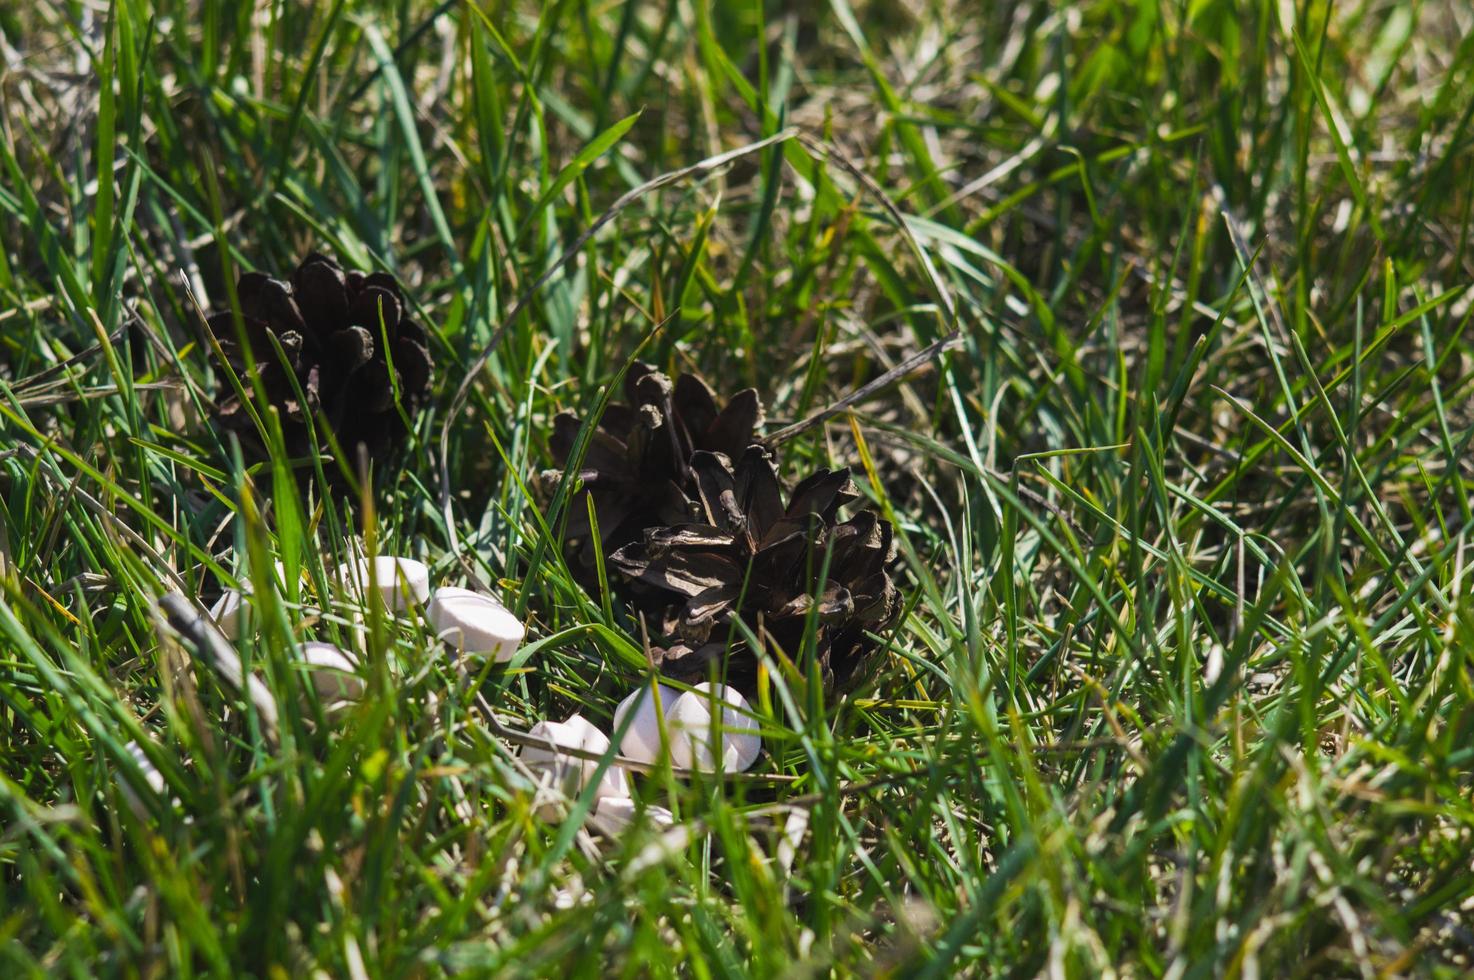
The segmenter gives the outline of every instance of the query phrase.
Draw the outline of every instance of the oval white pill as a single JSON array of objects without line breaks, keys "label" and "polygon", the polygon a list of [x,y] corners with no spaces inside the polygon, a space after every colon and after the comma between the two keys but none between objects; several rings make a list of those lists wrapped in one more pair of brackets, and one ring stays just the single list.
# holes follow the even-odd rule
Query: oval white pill
[{"label": "oval white pill", "polygon": [[526,631],[522,624],[509,610],[493,597],[467,589],[455,587],[442,587],[435,590],[426,611],[431,626],[443,641],[465,654],[492,657],[498,661],[507,661],[513,657],[525,636]]}]

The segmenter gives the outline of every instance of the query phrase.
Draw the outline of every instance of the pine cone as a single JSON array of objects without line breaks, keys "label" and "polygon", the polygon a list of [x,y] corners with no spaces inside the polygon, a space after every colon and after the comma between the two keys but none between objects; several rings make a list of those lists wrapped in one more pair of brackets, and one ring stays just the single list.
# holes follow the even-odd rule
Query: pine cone
[{"label": "pine cone", "polygon": [[[599,527],[599,546],[607,556],[626,544],[639,540],[644,529],[688,522],[698,517],[692,501],[696,495],[688,461],[694,451],[721,452],[734,459],[758,440],[756,434],[763,422],[763,409],[755,389],[741,390],[720,409],[712,390],[692,375],[680,375],[675,382],[649,364],[637,362],[627,372],[623,385],[627,404],[609,403],[593,434],[578,474],[584,485],[569,504],[564,555],[574,573],[587,587],[595,583],[595,556],[586,501],[592,498]],[[569,411],[556,415],[549,448],[561,468],[572,456],[582,421]],[[562,469],[543,473],[543,483],[550,493],[562,476]]]},{"label": "pine cone", "polygon": [[[612,554],[610,565],[661,598],[660,627],[675,641],[661,652],[661,669],[674,677],[702,677],[712,659],[721,657],[730,641],[735,645],[727,663],[727,682],[750,694],[755,687],[757,659],[738,633],[727,628],[738,617],[759,637],[765,637],[791,658],[797,655],[811,610],[817,613],[817,656],[826,683],[847,687],[872,645],[865,631],[878,632],[893,624],[900,610],[900,597],[885,568],[892,555],[892,525],[867,511],[839,522],[839,507],[859,498],[847,469],[818,471],[794,487],[785,506],[772,456],[761,446],[747,447],[734,469],[727,455],[699,450],[688,459],[699,512],[695,522],[647,528],[641,538]],[[830,558],[822,592],[817,590],[827,550]]]},{"label": "pine cone", "polygon": [[[413,418],[429,399],[433,366],[426,331],[407,316],[405,299],[395,278],[385,273],[344,272],[332,259],[312,252],[296,267],[288,283],[254,271],[241,274],[236,286],[244,332],[269,403],[279,409],[286,451],[294,458],[310,454],[309,426],[320,411],[345,453],[355,454],[360,444],[379,463],[399,456],[409,433],[404,418]],[[269,454],[248,411],[232,388],[224,387],[217,398],[216,417],[221,427],[237,433],[250,462],[264,461]],[[254,399],[232,311],[213,314],[207,322],[250,398]],[[293,378],[307,404],[297,398]],[[274,349],[273,337],[285,358]]]}]

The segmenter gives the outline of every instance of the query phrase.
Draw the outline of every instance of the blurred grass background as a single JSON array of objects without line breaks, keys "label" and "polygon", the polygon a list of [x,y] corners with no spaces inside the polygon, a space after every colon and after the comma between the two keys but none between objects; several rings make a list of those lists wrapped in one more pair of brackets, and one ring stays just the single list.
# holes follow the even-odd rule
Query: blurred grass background
[{"label": "blurred grass background", "polygon": [[[1474,949],[1471,509],[1474,361],[1470,316],[1474,11],[1458,0],[1130,0],[822,3],[218,1],[0,4],[0,957],[5,974],[569,975],[1466,975]],[[701,825],[685,846],[664,847],[647,827],[601,846],[571,822],[545,827],[483,704],[519,728],[577,710],[607,729],[613,706],[643,676],[639,629],[622,607],[571,582],[530,491],[556,410],[588,410],[634,353],[728,391],[757,386],[774,427],[809,417],[955,329],[961,346],[785,445],[785,475],[849,464],[873,506],[897,522],[907,613],[873,682],[843,700],[779,689],[764,715],[766,758],[754,776],[720,784],[645,778],[639,793]],[[246,471],[206,423],[215,378],[198,313],[224,308],[241,269],[285,273],[312,248],[400,277],[431,330],[440,377],[410,458],[364,516],[301,498],[283,467]],[[353,527],[459,583],[466,563],[529,620],[533,651],[469,685],[414,621],[353,623],[325,586]],[[241,644],[282,710],[277,733],[160,627],[154,601],[167,588],[206,593],[280,560],[287,585],[258,596],[259,637]],[[374,666],[373,698],[329,718],[288,665],[294,643],[314,637],[357,643]],[[167,789],[152,794],[125,743],[145,738]],[[808,815],[797,846],[780,844],[796,810]],[[440,505],[443,430],[450,506]],[[118,786],[146,799],[138,820]]]}]

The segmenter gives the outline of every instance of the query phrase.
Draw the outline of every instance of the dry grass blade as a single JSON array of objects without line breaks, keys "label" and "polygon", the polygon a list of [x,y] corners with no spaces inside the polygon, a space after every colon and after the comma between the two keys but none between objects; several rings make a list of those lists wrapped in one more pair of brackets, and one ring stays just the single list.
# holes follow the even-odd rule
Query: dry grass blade
[{"label": "dry grass blade", "polygon": [[278,736],[278,717],[276,704],[267,686],[257,677],[246,674],[238,654],[198,603],[177,592],[169,592],[159,598],[158,607],[163,614],[163,621],[178,634],[189,641],[189,648],[193,655],[238,692],[250,700],[263,726],[263,734],[274,741]]},{"label": "dry grass blade", "polygon": [[950,334],[935,341],[922,350],[910,356],[878,377],[856,389],[824,409],[766,436],[764,442],[770,445],[778,445],[804,433],[867,399],[943,355],[946,351],[956,349],[962,345],[960,330]]}]

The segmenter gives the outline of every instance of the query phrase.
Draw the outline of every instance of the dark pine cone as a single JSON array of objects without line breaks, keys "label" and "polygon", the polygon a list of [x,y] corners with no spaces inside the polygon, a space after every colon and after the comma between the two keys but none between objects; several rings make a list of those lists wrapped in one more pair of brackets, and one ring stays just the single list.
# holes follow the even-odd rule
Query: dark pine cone
[{"label": "dark pine cone", "polygon": [[[720,408],[711,389],[693,375],[681,375],[674,381],[647,363],[635,362],[624,377],[625,404],[610,402],[593,433],[577,475],[584,486],[570,500],[564,553],[571,570],[587,588],[596,584],[594,544],[588,514],[588,499],[593,500],[604,555],[640,539],[644,529],[697,520],[696,493],[688,461],[694,451],[720,452],[737,459],[757,438],[756,433],[763,421],[763,409],[755,389],[741,390]],[[555,418],[550,444],[555,461],[563,468],[573,454],[582,422],[574,413],[564,411]],[[562,476],[561,470],[544,473],[544,484],[550,493]]]},{"label": "dark pine cone", "polygon": [[[309,426],[320,411],[352,466],[356,466],[357,445],[365,445],[370,458],[380,464],[398,456],[409,432],[405,424],[429,399],[433,365],[425,330],[408,317],[404,297],[395,278],[385,273],[345,272],[329,258],[313,252],[300,263],[287,282],[254,272],[242,273],[236,287],[244,329],[268,402],[279,410],[286,451],[294,458],[310,454]],[[224,428],[238,434],[249,462],[265,461],[269,453],[248,411],[232,388],[223,387],[217,401],[217,419]],[[232,312],[213,314],[207,322],[252,401],[254,397]],[[301,404],[291,382],[294,377],[307,404]],[[274,349],[272,337],[280,346],[286,361]]]},{"label": "dark pine cone", "polygon": [[[704,677],[712,660],[719,660],[731,642],[726,681],[751,695],[755,686],[757,661],[740,632],[727,628],[735,617],[791,658],[797,657],[811,610],[817,615],[816,655],[826,683],[843,688],[856,679],[856,671],[873,646],[865,631],[879,632],[893,624],[900,610],[900,597],[885,568],[892,555],[892,525],[866,511],[839,522],[839,507],[859,498],[847,470],[820,470],[793,487],[786,506],[772,457],[762,446],[750,446],[734,469],[727,455],[699,450],[688,458],[698,511],[696,521],[646,529],[640,540],[624,546],[609,558],[614,569],[661,597],[660,628],[676,641],[660,653],[662,671],[675,677]],[[830,561],[822,591],[818,587],[827,549]]]}]

